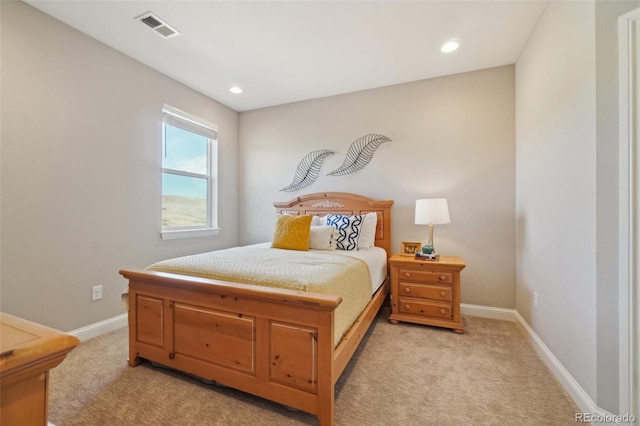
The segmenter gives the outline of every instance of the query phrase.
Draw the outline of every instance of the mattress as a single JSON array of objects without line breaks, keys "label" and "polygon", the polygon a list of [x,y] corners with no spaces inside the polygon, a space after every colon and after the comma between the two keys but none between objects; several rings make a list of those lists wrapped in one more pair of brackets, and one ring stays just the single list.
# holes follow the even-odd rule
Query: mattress
[{"label": "mattress", "polygon": [[373,293],[382,283],[386,275],[386,252],[382,249],[365,250],[350,252],[338,250],[329,251],[321,250],[300,251],[276,249],[271,248],[269,242],[255,245],[233,248],[171,259],[156,263],[146,268],[149,270],[209,278],[229,282],[237,282],[295,290],[337,295],[341,296],[343,300],[336,310],[334,318],[334,344],[337,345],[369,302]]},{"label": "mattress", "polygon": [[[385,249],[378,247],[375,247],[364,250],[353,250],[349,251],[341,250],[334,250],[330,251],[324,250],[309,250],[310,252],[327,253],[338,255],[348,256],[360,259],[366,263],[370,272],[371,282],[371,295],[375,294],[375,293],[384,282],[387,276],[387,255]],[[263,247],[267,248],[271,247],[271,242],[265,242],[252,245],[247,247]]]},{"label": "mattress", "polygon": [[371,294],[373,295],[384,282],[387,276],[387,255],[385,249],[378,247],[374,247],[366,250],[354,250],[352,251],[336,250],[331,253],[358,258],[367,263],[371,277]]}]

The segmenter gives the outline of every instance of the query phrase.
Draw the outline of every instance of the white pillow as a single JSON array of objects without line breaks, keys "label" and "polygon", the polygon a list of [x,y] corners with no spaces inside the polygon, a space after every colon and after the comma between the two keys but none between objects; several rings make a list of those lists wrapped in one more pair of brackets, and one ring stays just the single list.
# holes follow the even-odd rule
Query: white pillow
[{"label": "white pillow", "polygon": [[319,226],[324,225],[321,220],[322,218],[316,215],[315,214],[312,218],[311,226]]},{"label": "white pillow", "polygon": [[377,212],[370,212],[365,215],[364,221],[361,233],[358,242],[358,249],[367,249],[371,248],[375,246],[375,241],[377,222]]},{"label": "white pillow", "polygon": [[337,241],[337,249],[350,251],[358,249],[358,242],[364,220],[364,215],[350,215],[350,216],[334,214],[330,214],[326,216],[326,224],[333,226],[340,232]]},{"label": "white pillow", "polygon": [[339,235],[338,231],[335,227],[331,226],[313,226],[313,224],[310,228],[309,247],[310,249],[325,250],[335,250],[337,245],[337,239]]}]

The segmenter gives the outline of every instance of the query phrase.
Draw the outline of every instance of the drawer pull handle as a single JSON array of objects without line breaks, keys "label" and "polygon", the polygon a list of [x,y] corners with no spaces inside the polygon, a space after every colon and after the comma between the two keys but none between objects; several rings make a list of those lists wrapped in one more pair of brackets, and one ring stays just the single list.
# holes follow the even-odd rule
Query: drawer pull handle
[{"label": "drawer pull handle", "polygon": [[447,294],[446,293],[445,291],[440,291],[440,296],[443,297]]},{"label": "drawer pull handle", "polygon": [[446,280],[446,276],[444,275],[440,275],[439,278],[440,281],[444,281]]},{"label": "drawer pull handle", "polygon": [[409,272],[405,272],[405,276],[408,277],[412,276],[411,275]]},{"label": "drawer pull handle", "polygon": [[408,310],[410,309],[410,305],[409,304],[405,304],[405,309]]},{"label": "drawer pull handle", "polygon": [[409,287],[405,287],[405,293],[410,293],[411,289]]},{"label": "drawer pull handle", "polygon": [[444,308],[441,308],[440,310],[440,314],[445,314],[445,312],[446,312]]}]

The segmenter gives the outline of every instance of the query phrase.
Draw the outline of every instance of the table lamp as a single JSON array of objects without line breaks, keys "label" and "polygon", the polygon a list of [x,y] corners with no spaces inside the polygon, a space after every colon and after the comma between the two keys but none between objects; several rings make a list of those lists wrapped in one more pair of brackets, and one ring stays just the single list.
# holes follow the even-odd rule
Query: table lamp
[{"label": "table lamp", "polygon": [[450,219],[447,200],[443,198],[438,198],[434,199],[422,199],[416,200],[415,207],[415,224],[420,225],[429,225],[429,233],[427,245],[423,247],[423,252],[430,254],[436,254],[433,241],[433,231],[434,225],[450,223]]}]

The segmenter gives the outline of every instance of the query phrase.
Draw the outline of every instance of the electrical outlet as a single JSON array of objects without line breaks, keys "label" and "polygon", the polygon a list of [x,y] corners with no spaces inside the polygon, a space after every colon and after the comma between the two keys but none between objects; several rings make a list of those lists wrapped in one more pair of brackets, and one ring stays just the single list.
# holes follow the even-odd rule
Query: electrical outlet
[{"label": "electrical outlet", "polygon": [[533,294],[533,305],[535,309],[538,309],[538,305],[539,301],[538,294],[539,293],[535,292]]},{"label": "electrical outlet", "polygon": [[102,298],[102,285],[97,285],[99,286],[93,286],[92,289],[92,301],[101,300]]}]

